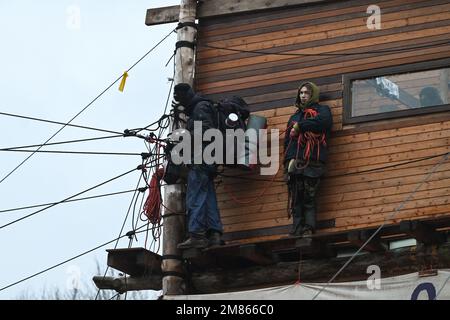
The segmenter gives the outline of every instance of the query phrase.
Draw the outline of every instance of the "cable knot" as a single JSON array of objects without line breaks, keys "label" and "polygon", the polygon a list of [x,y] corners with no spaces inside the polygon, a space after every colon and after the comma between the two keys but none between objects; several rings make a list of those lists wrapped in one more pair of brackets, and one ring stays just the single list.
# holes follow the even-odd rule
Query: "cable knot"
[{"label": "cable knot", "polygon": [[192,27],[196,29],[198,29],[198,25],[194,22],[179,22],[175,30],[178,30],[186,26],[188,26]]},{"label": "cable knot", "polygon": [[134,230],[130,230],[132,231],[128,231],[125,235],[130,239],[132,239],[135,234],[136,234]]},{"label": "cable knot", "polygon": [[136,170],[139,170],[143,172],[147,172],[147,170],[145,164],[142,164],[137,166]]},{"label": "cable knot", "polygon": [[147,187],[142,187],[137,189],[139,190],[138,191],[142,193],[147,192],[145,191],[149,188]]},{"label": "cable knot", "polygon": [[141,153],[142,160],[145,160],[149,158],[152,154],[151,152],[146,152],[148,153],[142,152],[144,153]]},{"label": "cable knot", "polygon": [[126,129],[125,128],[123,135],[123,137],[134,136],[136,136],[136,132],[132,130]]}]

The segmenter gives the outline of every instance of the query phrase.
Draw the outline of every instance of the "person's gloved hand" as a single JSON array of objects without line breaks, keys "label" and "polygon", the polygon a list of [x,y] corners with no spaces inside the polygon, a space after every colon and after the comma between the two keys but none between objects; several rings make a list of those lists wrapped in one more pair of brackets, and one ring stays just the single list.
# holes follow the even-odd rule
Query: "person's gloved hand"
[{"label": "person's gloved hand", "polygon": [[290,132],[290,138],[294,138],[298,137],[298,136],[300,132],[300,127],[298,123],[295,123],[292,128]]},{"label": "person's gloved hand", "polygon": [[287,172],[283,174],[283,179],[286,184],[289,184],[290,182],[290,174],[288,174]]},{"label": "person's gloved hand", "polygon": [[290,162],[289,160],[284,163],[283,176],[283,181],[287,184],[291,183],[290,182],[290,174],[288,172],[289,161]]}]

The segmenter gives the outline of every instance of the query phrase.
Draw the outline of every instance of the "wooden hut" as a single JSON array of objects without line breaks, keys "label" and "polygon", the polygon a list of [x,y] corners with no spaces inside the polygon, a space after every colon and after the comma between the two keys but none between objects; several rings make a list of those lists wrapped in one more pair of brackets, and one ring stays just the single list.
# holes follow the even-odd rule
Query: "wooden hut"
[{"label": "wooden hut", "polygon": [[[380,265],[384,276],[450,266],[446,237],[450,224],[450,162],[448,158],[450,129],[449,80],[450,56],[450,2],[446,0],[354,0],[332,1],[324,0],[302,1],[220,1],[210,0],[199,3],[195,82],[196,90],[215,100],[237,94],[248,102],[253,113],[264,116],[268,119],[268,129],[285,130],[289,116],[296,110],[293,106],[299,83],[305,80],[314,81],[321,89],[320,101],[331,108],[334,124],[329,145],[330,155],[318,198],[318,231],[312,239],[299,239],[287,237],[291,222],[287,213],[288,193],[281,168],[274,179],[254,173],[227,170],[217,190],[227,245],[216,249],[183,253],[190,266],[192,293],[211,293],[291,283],[299,277],[298,261],[304,261],[302,281],[328,281],[345,261],[341,256],[343,252],[354,252],[370,238],[364,249],[369,255],[359,256],[335,281],[367,279],[366,267],[370,264]],[[413,238],[413,247],[391,252],[393,241]],[[424,95],[427,90],[439,94],[439,99],[427,104]],[[284,134],[279,137],[281,147]]]}]

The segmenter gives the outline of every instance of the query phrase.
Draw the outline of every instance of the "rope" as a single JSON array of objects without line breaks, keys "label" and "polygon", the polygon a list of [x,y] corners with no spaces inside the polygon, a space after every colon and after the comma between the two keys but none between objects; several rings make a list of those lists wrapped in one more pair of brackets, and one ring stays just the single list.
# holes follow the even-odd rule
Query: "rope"
[{"label": "rope", "polygon": [[[320,145],[326,146],[326,137],[325,133],[316,133],[309,131],[303,132],[296,132],[300,130],[299,126],[296,127],[297,123],[293,123],[290,135],[293,139],[297,133],[298,134],[296,155],[295,159],[298,160],[300,146],[304,147],[304,151],[302,157],[306,161],[305,165],[298,169],[302,169],[306,168],[309,164],[310,159],[314,148],[317,148],[316,160],[320,160]],[[304,110],[304,120],[317,117],[318,113],[316,110],[308,108]],[[289,148],[285,151],[287,152]]]},{"label": "rope", "polygon": [[[320,151],[319,144],[325,144],[325,133],[318,134],[311,132],[306,132],[299,135],[297,145],[297,151],[296,158],[298,158],[299,149],[300,145],[306,146],[303,156],[307,161],[303,169],[309,164],[309,159],[311,155],[312,150],[317,146],[317,158],[318,160],[320,155]],[[240,200],[234,195],[232,191],[228,186],[224,184],[224,188],[230,195],[233,201],[239,204],[249,204],[254,202],[262,197],[267,191],[269,186],[271,186],[275,181],[276,174],[269,181],[266,185],[261,193],[251,200],[245,201]],[[306,119],[317,116],[317,111],[309,108],[304,111],[304,119]],[[280,133],[280,135],[285,132],[292,128],[294,124],[290,124],[286,130]],[[291,139],[285,151],[285,156],[291,144]]]},{"label": "rope", "polygon": [[393,211],[391,215],[386,218],[383,223],[377,229],[361,246],[346,262],[320,290],[313,298],[314,301],[329,285],[351,262],[362,250],[366,246],[384,227],[389,220],[393,219],[397,212],[401,210],[407,202],[411,200],[415,194],[437,169],[441,165],[449,158],[450,152],[449,152],[435,165],[425,177],[398,207]]},{"label": "rope", "polygon": [[[71,261],[76,259],[87,254],[105,246],[115,241],[117,241],[127,236],[123,235],[119,237],[104,243],[84,252],[77,255],[73,257],[56,264],[43,270],[10,284],[0,288],[0,291],[2,291],[30,279],[56,268]],[[143,225],[137,229],[141,229],[147,225]],[[138,232],[136,233],[140,233],[148,230],[143,230]]]},{"label": "rope", "polygon": [[[407,161],[397,164],[390,165],[366,170],[350,172],[336,175],[330,175],[324,176],[324,178],[339,177],[351,175],[364,173],[375,172],[381,170],[393,168],[414,163],[441,157],[449,153],[444,153],[435,155]],[[261,179],[243,176],[235,175],[237,176],[227,175],[222,173],[218,173],[218,175],[225,177],[251,181],[273,181],[270,179]],[[286,182],[283,180],[273,180],[275,182]]]},{"label": "rope", "polygon": [[295,281],[295,285],[300,285],[301,283],[301,276],[302,260],[302,252],[300,249],[299,257],[299,261],[298,274],[298,278],[296,282]]},{"label": "rope", "polygon": [[[264,195],[267,191],[269,186],[271,186],[275,181],[276,174],[269,180],[253,179],[256,181],[269,181],[268,185],[267,183],[266,185],[261,193],[253,199],[248,201],[243,201],[237,198],[233,193],[231,189],[225,184],[223,184],[225,191],[227,191],[233,201],[239,204],[249,204],[254,202]],[[220,175],[224,177],[230,177],[235,178],[235,176],[227,176],[221,173],[217,174]],[[286,129],[286,130],[281,132],[280,135],[288,130]]]},{"label": "rope", "polygon": [[449,44],[450,42],[449,40],[445,40],[441,41],[437,41],[422,45],[407,47],[377,50],[357,52],[339,53],[282,53],[272,53],[259,50],[244,50],[234,49],[223,47],[214,46],[205,44],[198,44],[198,46],[208,48],[215,49],[224,50],[241,53],[251,53],[263,55],[289,56],[300,56],[304,57],[311,56],[321,56],[325,57],[334,56],[351,56],[365,54],[377,54],[381,53],[398,52],[421,49],[425,48],[435,48],[436,46]]},{"label": "rope", "polygon": [[0,225],[0,229],[2,229],[13,224],[42,212],[55,206],[61,203],[63,203],[69,200],[87,192],[106,184],[110,182],[120,178],[132,172],[137,169],[132,169],[122,174],[108,180],[78,193],[69,197],[45,207],[45,208],[41,209],[27,215],[8,223],[1,226]]},{"label": "rope", "polygon": [[[136,191],[135,191],[132,198],[126,214],[117,238],[117,240],[114,246],[114,249],[116,249],[121,238],[122,237],[128,237],[129,233],[124,234],[126,235],[121,236],[125,226],[127,220],[136,195]],[[138,187],[140,183],[143,176],[143,168],[145,168],[145,164],[143,163],[140,167],[142,171],[141,175],[140,175],[135,189],[138,189]],[[109,269],[109,265],[108,264],[104,273],[103,278],[104,279]],[[98,289],[95,299],[96,301],[98,298],[100,293],[100,289]],[[135,230],[132,230],[133,234],[135,234]]]},{"label": "rope", "polygon": [[446,279],[444,283],[441,287],[437,293],[435,297],[435,301],[436,300],[446,285],[447,283],[450,279],[450,274]]},{"label": "rope", "polygon": [[198,25],[194,22],[179,22],[176,28],[176,30],[177,30],[181,29],[187,26],[192,27],[196,29],[198,29]]},{"label": "rope", "polygon": [[[150,144],[152,142],[154,143],[153,148],[150,154],[157,154],[158,158],[155,160],[153,160],[155,168],[159,168],[161,165],[160,159],[166,157],[164,149],[165,147],[161,142],[161,138],[163,134],[170,124],[170,114],[168,117],[166,114],[167,109],[170,99],[173,86],[173,79],[168,92],[164,111],[164,115],[158,120],[158,128],[151,131],[156,131],[159,127],[159,132],[156,138],[154,134],[149,136],[152,139],[146,139],[146,142]],[[160,248],[161,242],[159,240],[162,233],[162,223],[159,221],[152,229],[152,234],[153,240],[152,240],[149,248],[151,251],[158,252]],[[145,221],[149,224],[148,218],[145,214],[145,210],[143,210],[137,218]],[[160,194],[161,182],[162,178],[157,181],[159,183],[154,183],[155,188],[150,188],[150,189],[155,189]],[[148,230],[145,236],[145,243],[144,245],[147,249],[148,234]],[[146,183],[148,187],[150,187],[147,181],[148,179],[144,171],[144,178]],[[160,205],[163,207],[161,194],[159,198]],[[174,64],[173,75],[175,75],[175,66]],[[163,153],[160,157],[161,152],[161,148],[163,148]],[[147,129],[150,125],[142,129]],[[167,123],[163,124],[164,119]],[[143,208],[141,201],[141,208]],[[144,215],[145,219],[141,217]]]},{"label": "rope", "polygon": [[1,115],[20,118],[30,120],[43,122],[61,125],[65,125],[69,127],[72,127],[84,129],[97,131],[116,134],[122,134],[119,132],[110,130],[102,129],[91,127],[78,125],[67,123],[49,120],[38,118],[20,115],[2,112],[0,112],[0,116]]},{"label": "rope", "polygon": [[161,219],[161,192],[159,186],[159,182],[164,174],[164,169],[159,167],[153,175],[150,183],[149,188],[153,188],[149,193],[146,201],[143,208],[144,212],[147,217],[149,222],[154,225],[160,223]]},{"label": "rope", "polygon": [[169,214],[165,214],[164,213],[163,218],[171,216],[179,215],[183,216],[187,216],[186,215],[183,211],[183,213],[178,213],[169,208],[162,203],[163,204],[161,204],[163,208],[170,212]]},{"label": "rope", "polygon": [[[116,135],[101,137],[82,139],[65,141],[50,143],[46,144],[46,146],[55,145],[65,144],[83,142],[90,141],[107,139],[119,137],[122,137],[122,134],[118,135]],[[27,148],[38,147],[42,145],[25,145],[27,146],[8,147],[0,149],[0,151],[6,150],[23,149]]]},{"label": "rope", "polygon": [[12,149],[0,149],[0,152],[15,152],[36,153],[44,153],[65,154],[70,154],[91,155],[104,155],[125,156],[142,156],[142,154],[140,153],[131,153],[109,152],[104,152],[82,151],[76,151],[54,150],[32,150]]},{"label": "rope", "polygon": [[[155,131],[163,127],[163,125],[161,124],[163,120],[169,117],[170,115],[164,113],[157,121],[156,121],[150,124],[143,128],[137,128],[129,130],[127,131],[138,133],[141,131],[145,130],[150,131]],[[154,129],[147,129],[150,127],[158,123],[158,127]]]},{"label": "rope", "polygon": [[[148,164],[154,161],[158,161],[158,159],[152,161],[148,158],[149,159],[143,160],[142,164],[137,167],[138,170],[141,170],[141,174],[137,183],[136,187],[136,191],[143,192],[144,192],[146,188],[138,188],[142,178],[144,178],[144,182],[146,180],[145,175],[148,167]],[[123,231],[130,212],[133,206],[133,215],[134,217],[137,200],[138,202],[139,195],[136,197],[136,193],[135,191],[132,198],[125,217],[119,233],[119,237]],[[139,228],[136,229],[133,223],[134,219],[132,217],[132,231],[131,231],[124,235],[130,238],[129,245],[130,248],[132,244],[132,236],[134,235],[137,242],[136,232]],[[100,290],[99,288],[95,297],[95,300],[97,300],[100,294]],[[108,265],[104,273],[103,278],[105,278],[109,268]],[[118,238],[113,249],[117,248],[119,242],[119,238]],[[145,232],[148,233],[148,223]],[[161,228],[162,224],[156,227]],[[154,151],[149,153],[154,154]]]},{"label": "rope", "polygon": [[130,71],[150,53],[172,34],[176,30],[172,30],[171,32],[160,41],[145,54],[136,62],[123,74],[122,74],[108,86],[90,102],[85,106],[74,116],[51,136],[39,147],[32,153],[20,163],[11,171],[4,177],[0,181],[0,185],[4,181],[13,173],[19,168],[38,151],[44,146],[74,120],[81,114],[86,110],[106,92],[120,80],[123,78],[124,74],[127,74]]},{"label": "rope", "polygon": [[[75,199],[68,200],[63,203],[66,203],[78,201],[87,200],[104,197],[116,195],[133,192],[137,190],[132,189],[134,190],[129,190],[111,193],[93,196]],[[0,210],[0,213],[3,213],[8,212],[21,210],[34,208],[46,206],[54,204],[56,204],[59,202],[53,202],[49,203],[41,204],[37,205],[33,205],[22,207],[8,209]]]}]

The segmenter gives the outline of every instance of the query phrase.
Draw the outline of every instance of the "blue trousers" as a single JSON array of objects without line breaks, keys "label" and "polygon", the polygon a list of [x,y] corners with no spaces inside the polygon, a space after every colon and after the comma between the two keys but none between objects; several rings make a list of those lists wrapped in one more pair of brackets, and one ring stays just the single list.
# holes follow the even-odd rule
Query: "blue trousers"
[{"label": "blue trousers", "polygon": [[191,233],[206,233],[209,229],[223,233],[223,228],[220,217],[214,183],[214,180],[202,166],[193,166],[188,175],[187,183],[186,204],[188,220],[188,231]]}]

